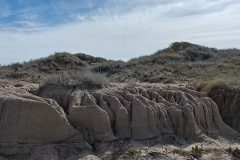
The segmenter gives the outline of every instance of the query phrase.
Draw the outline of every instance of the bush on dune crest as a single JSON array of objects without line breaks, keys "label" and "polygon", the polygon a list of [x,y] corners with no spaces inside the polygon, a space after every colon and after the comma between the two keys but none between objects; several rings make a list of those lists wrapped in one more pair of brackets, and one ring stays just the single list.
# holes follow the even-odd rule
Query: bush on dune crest
[{"label": "bush on dune crest", "polygon": [[75,87],[81,89],[85,89],[89,90],[100,89],[104,87],[106,87],[109,82],[107,78],[102,74],[94,73],[88,70],[89,69],[85,69],[83,70],[75,70],[64,72],[60,74],[55,75],[50,77],[44,82],[43,82],[41,86],[43,87],[50,86],[58,86]]},{"label": "bush on dune crest", "polygon": [[204,91],[202,92],[208,93],[214,88],[222,86],[226,86],[227,84],[225,81],[218,79],[214,80],[212,80],[203,82],[200,86],[197,87],[197,90]]}]

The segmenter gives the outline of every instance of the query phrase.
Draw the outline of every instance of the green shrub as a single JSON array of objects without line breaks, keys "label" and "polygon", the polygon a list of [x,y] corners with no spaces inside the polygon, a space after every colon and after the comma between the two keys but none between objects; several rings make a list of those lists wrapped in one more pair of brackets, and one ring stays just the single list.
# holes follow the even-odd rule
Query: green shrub
[{"label": "green shrub", "polygon": [[193,44],[186,42],[175,42],[171,44],[170,49],[175,50],[173,51],[183,50],[189,47],[192,47],[193,45]]},{"label": "green shrub", "polygon": [[191,151],[185,151],[181,149],[174,149],[173,152],[174,154],[178,154],[184,156],[188,156],[193,155],[194,156],[198,156],[202,155],[205,151],[202,147],[200,148],[197,146],[194,147],[193,146]]},{"label": "green shrub", "polygon": [[124,153],[127,155],[131,157],[132,157],[138,153],[139,153],[139,149],[136,147],[131,147]]},{"label": "green shrub", "polygon": [[11,79],[22,79],[30,76],[29,75],[29,74],[25,72],[12,72],[10,73],[5,75],[6,78]]},{"label": "green shrub", "polygon": [[121,71],[122,68],[123,70],[125,66],[124,62],[120,61],[116,61],[118,62],[108,62],[100,64],[92,68],[92,71],[95,72],[100,73],[104,73],[113,74],[117,72],[117,71]]},{"label": "green shrub", "polygon": [[78,53],[74,55],[79,58],[81,60],[89,63],[90,64],[97,63],[101,63],[107,61],[106,59],[99,57],[95,57],[81,53]]},{"label": "green shrub", "polygon": [[16,72],[21,68],[24,66],[20,63],[14,63],[9,66],[13,69],[11,70],[15,70],[13,71]]},{"label": "green shrub", "polygon": [[192,148],[191,153],[193,154],[200,155],[204,153],[204,152],[203,148],[200,148],[197,146],[193,147]]}]

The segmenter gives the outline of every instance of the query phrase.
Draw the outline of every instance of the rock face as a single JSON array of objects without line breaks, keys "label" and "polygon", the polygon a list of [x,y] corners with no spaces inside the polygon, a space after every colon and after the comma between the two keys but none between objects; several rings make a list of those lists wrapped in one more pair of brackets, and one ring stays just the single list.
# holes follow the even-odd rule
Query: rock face
[{"label": "rock face", "polygon": [[73,137],[77,134],[73,127],[69,123],[63,110],[54,100],[46,99],[35,96],[29,93],[25,90],[9,85],[5,85],[0,88],[0,143],[33,143],[56,142],[63,141]]},{"label": "rock face", "polygon": [[92,150],[90,144],[95,147],[106,144],[111,144],[106,142],[111,142],[120,139],[142,140],[154,138],[165,139],[167,137],[184,139],[189,141],[201,138],[204,135],[213,136],[217,135],[238,136],[238,133],[223,122],[218,110],[218,107],[213,100],[204,96],[204,94],[184,88],[163,86],[150,84],[140,84],[135,86],[131,86],[124,84],[112,84],[111,87],[93,91],[85,91],[75,88],[71,88],[51,86],[40,87],[35,95],[28,92],[29,89],[23,85],[16,85],[0,80],[0,159],[6,157],[12,159],[42,159],[42,155],[47,159],[67,159],[74,155],[81,155],[80,152]]},{"label": "rock face", "polygon": [[229,127],[223,122],[218,110],[217,106],[212,99],[205,97],[201,93],[181,88],[167,88],[157,85],[146,85],[134,86],[118,85],[118,86],[90,92],[76,89],[57,88],[58,92],[57,94],[54,90],[55,86],[49,86],[38,90],[38,95],[42,97],[53,98],[64,108],[67,113],[67,117],[71,124],[84,134],[90,143],[95,142],[106,142],[121,138],[130,138],[136,140],[140,140],[158,137],[164,138],[165,135],[171,135],[186,139],[187,140],[193,140],[199,138],[203,133],[210,136],[219,135],[225,135],[238,134],[234,130]]},{"label": "rock face", "polygon": [[210,91],[209,90],[208,96],[212,98],[217,104],[219,109],[219,111],[223,119],[223,121],[233,128],[240,132],[240,90],[234,89],[226,85],[221,85],[213,87]]}]

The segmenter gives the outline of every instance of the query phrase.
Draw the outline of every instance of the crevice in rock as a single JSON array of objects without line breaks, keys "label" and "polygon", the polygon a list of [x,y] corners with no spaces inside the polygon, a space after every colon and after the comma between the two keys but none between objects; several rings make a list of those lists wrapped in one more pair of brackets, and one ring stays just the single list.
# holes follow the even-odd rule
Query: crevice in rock
[{"label": "crevice in rock", "polygon": [[[220,126],[225,124],[219,122],[215,119],[214,112],[216,112],[207,100],[202,99],[196,96],[190,94],[191,91],[184,92],[184,89],[178,90],[177,88],[173,89],[169,88],[168,89],[159,87],[147,87],[147,88],[138,86],[138,87],[107,88],[109,89],[90,92],[84,91],[80,91],[84,94],[83,98],[79,97],[80,103],[79,107],[91,107],[91,105],[96,105],[94,108],[98,110],[102,110],[107,113],[102,114],[106,117],[106,122],[104,122],[105,128],[104,127],[94,134],[104,135],[110,134],[107,128],[108,124],[113,136],[118,139],[119,128],[117,128],[117,124],[123,119],[117,119],[119,115],[119,111],[124,108],[126,109],[128,118],[123,120],[125,121],[129,121],[129,133],[130,138],[138,137],[136,131],[133,131],[133,108],[135,109],[135,114],[139,114],[136,111],[138,111],[140,106],[144,107],[147,110],[141,114],[147,118],[145,122],[140,121],[143,117],[140,115],[135,117],[134,123],[135,123],[135,127],[144,126],[146,127],[145,133],[139,133],[140,137],[147,139],[151,137],[162,136],[162,134],[167,133],[175,135],[184,138],[185,133],[189,134],[188,139],[195,136],[198,133],[195,130],[191,131],[191,125],[195,125],[194,127],[199,129],[204,133],[208,133],[212,130],[216,131],[216,126]],[[75,99],[71,99],[69,92],[64,92],[68,94],[68,106]],[[92,128],[97,126],[98,122],[94,122]],[[146,124],[143,124],[136,125],[138,121]],[[220,131],[224,133],[228,131]],[[113,138],[109,138],[110,142]],[[199,94],[194,92],[197,96]],[[138,101],[140,102],[133,103],[133,102]],[[202,118],[199,113],[203,115]],[[101,141],[108,141],[107,139]],[[192,119],[188,119],[191,117],[192,115]],[[99,141],[96,138],[95,141]],[[74,91],[78,92],[77,89]],[[120,125],[122,125],[122,120]]]}]

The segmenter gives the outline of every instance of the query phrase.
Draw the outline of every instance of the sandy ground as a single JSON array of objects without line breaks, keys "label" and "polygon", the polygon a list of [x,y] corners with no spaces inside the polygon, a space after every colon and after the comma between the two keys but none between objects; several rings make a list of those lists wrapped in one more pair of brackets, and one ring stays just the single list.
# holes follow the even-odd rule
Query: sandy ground
[{"label": "sandy ground", "polygon": [[[222,138],[220,138],[216,140],[210,139],[206,139],[201,143],[185,144],[177,146],[173,145],[161,145],[163,144],[155,145],[143,145],[135,142],[131,143],[125,148],[120,151],[115,152],[115,151],[108,150],[105,152],[100,153],[98,156],[105,160],[111,160],[109,159],[118,160],[130,159],[135,160],[187,160],[191,160],[191,153],[192,147],[199,146],[197,147],[202,147],[204,151],[203,154],[195,159],[193,160],[238,160],[236,157],[235,159],[224,150],[228,149],[230,147],[234,149],[236,147],[240,148],[240,143],[235,142],[233,141],[229,141]],[[180,153],[176,153],[176,151],[181,151]]]}]

